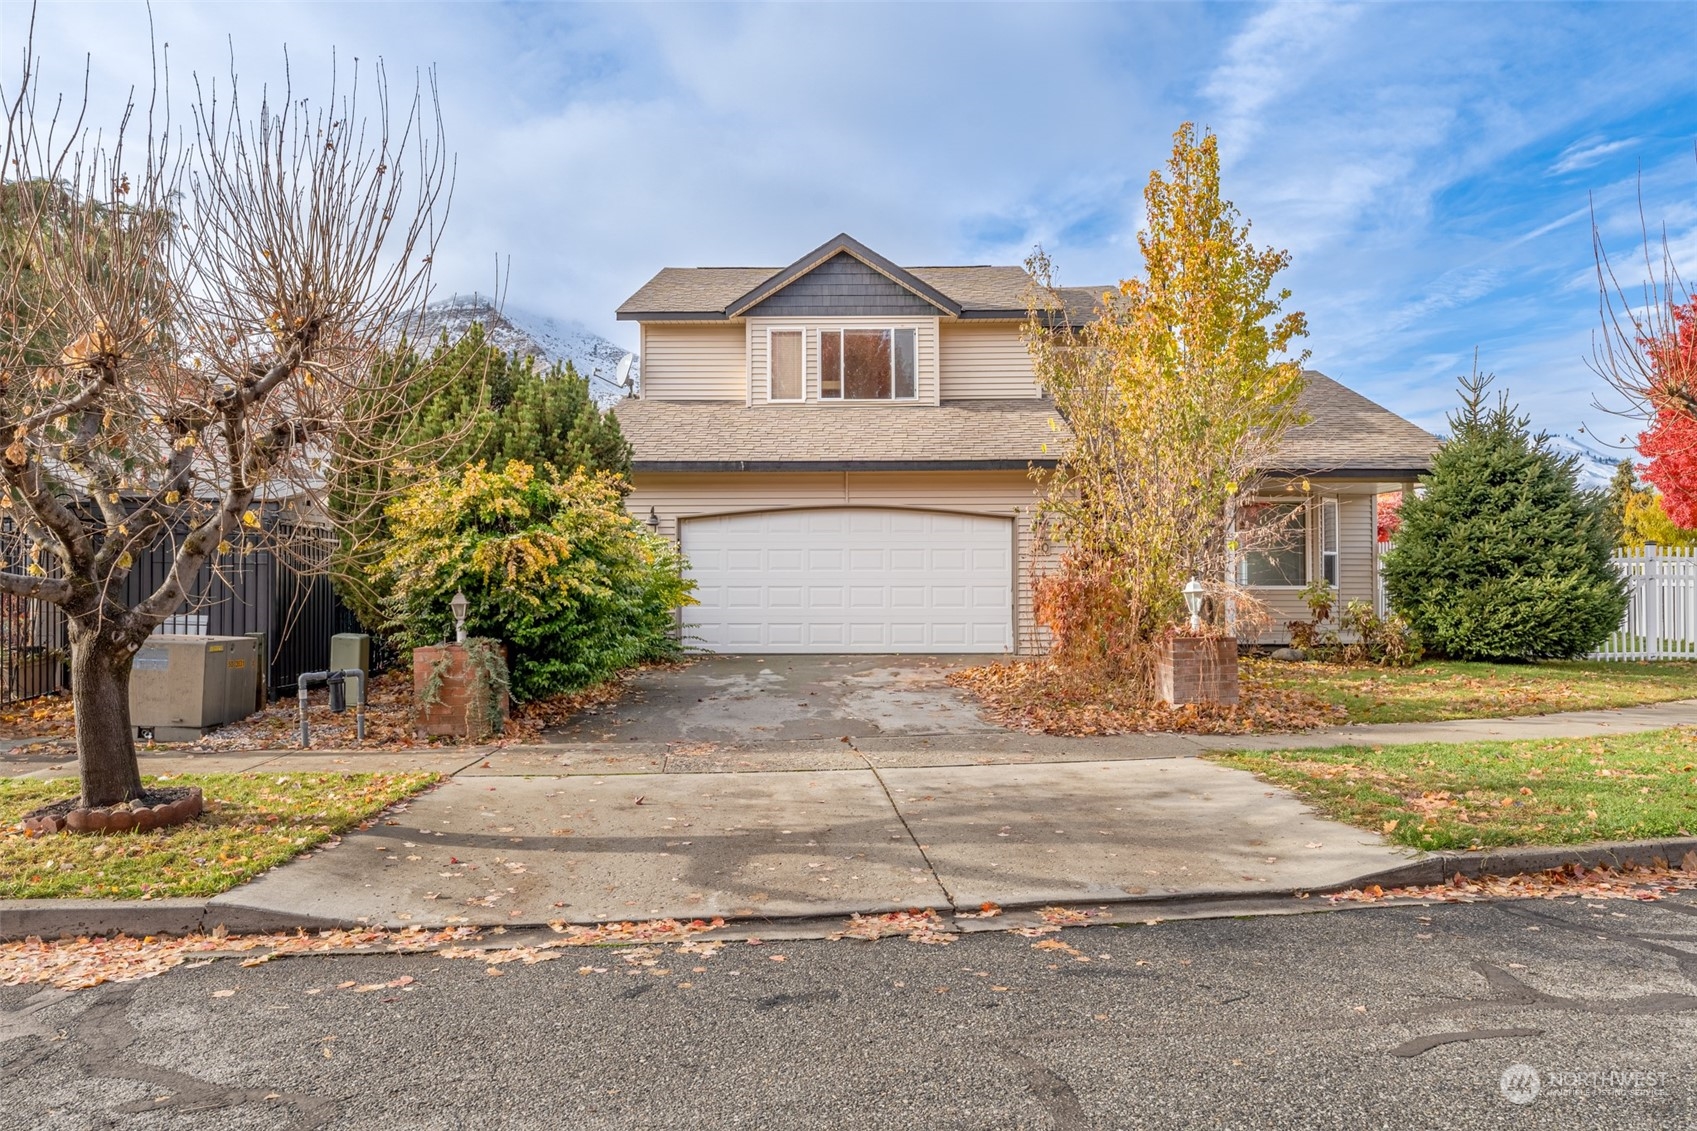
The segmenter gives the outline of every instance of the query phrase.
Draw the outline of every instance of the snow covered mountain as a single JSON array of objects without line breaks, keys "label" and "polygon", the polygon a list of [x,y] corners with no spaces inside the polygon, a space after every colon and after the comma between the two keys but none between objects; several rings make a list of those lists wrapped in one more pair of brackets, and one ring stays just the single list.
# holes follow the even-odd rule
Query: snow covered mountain
[{"label": "snow covered mountain", "polygon": [[444,330],[452,341],[464,334],[474,322],[483,324],[487,341],[505,351],[536,358],[539,365],[570,361],[578,373],[588,378],[591,397],[603,408],[626,395],[626,390],[613,383],[618,365],[631,352],[586,329],[581,323],[531,312],[508,305],[498,308],[490,297],[475,292],[469,295],[455,295],[429,304],[420,315],[415,341],[433,344]]},{"label": "snow covered mountain", "polygon": [[1581,487],[1594,488],[1607,488],[1620,459],[1634,457],[1635,453],[1626,450],[1611,454],[1594,446],[1594,441],[1588,442],[1569,435],[1550,435],[1547,445],[1554,451],[1563,455],[1573,455],[1579,457],[1579,482]]}]

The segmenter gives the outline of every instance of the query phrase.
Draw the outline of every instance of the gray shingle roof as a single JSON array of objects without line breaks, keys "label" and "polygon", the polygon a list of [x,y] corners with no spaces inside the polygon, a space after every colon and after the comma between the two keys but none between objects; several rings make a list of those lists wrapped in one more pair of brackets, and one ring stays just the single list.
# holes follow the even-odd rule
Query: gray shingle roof
[{"label": "gray shingle roof", "polygon": [[1299,401],[1311,422],[1290,432],[1279,452],[1276,470],[1286,473],[1360,475],[1379,473],[1417,474],[1426,470],[1438,445],[1437,437],[1318,371],[1308,370],[1308,384]]},{"label": "gray shingle roof", "polygon": [[[940,406],[877,404],[817,404],[748,407],[739,402],[626,399],[612,409],[632,446],[634,470],[834,470],[1003,468],[1052,465],[1071,435],[1048,399],[943,402]],[[1416,475],[1427,469],[1438,438],[1322,374],[1311,370],[1300,403],[1312,422],[1290,433],[1272,469],[1279,474],[1384,478]]]},{"label": "gray shingle roof", "polygon": [[[676,320],[691,315],[710,320],[723,319],[732,305],[779,275],[806,267],[810,257],[824,259],[835,249],[846,249],[862,258],[877,259],[881,270],[885,261],[847,236],[840,236],[788,267],[708,267],[663,269],[617,309],[619,319],[667,318]],[[900,268],[888,264],[889,271],[906,272],[960,307],[963,317],[1024,317],[1027,307],[1030,277],[1021,266],[941,266]],[[1059,288],[1068,313],[1075,322],[1087,319],[1104,287]]]},{"label": "gray shingle roof", "polygon": [[797,405],[748,407],[738,402],[678,401],[627,399],[612,406],[622,430],[632,446],[635,471],[750,470],[946,469],[1016,467],[1054,463],[1068,434],[1051,402],[1038,399],[944,402],[938,406],[878,404]]}]

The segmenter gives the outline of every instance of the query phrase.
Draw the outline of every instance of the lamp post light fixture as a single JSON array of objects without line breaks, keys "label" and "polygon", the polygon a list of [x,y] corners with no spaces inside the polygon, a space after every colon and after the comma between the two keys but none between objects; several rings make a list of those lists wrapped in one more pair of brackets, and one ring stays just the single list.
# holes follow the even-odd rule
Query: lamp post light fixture
[{"label": "lamp post light fixture", "polygon": [[1193,576],[1185,585],[1182,590],[1183,596],[1190,615],[1190,628],[1193,634],[1201,631],[1201,620],[1200,616],[1203,600],[1206,590],[1200,580]]},{"label": "lamp post light fixture", "polygon": [[456,643],[464,645],[466,639],[465,619],[470,604],[463,591],[458,591],[450,601],[450,607],[455,620],[456,638]]},{"label": "lamp post light fixture", "polygon": [[658,533],[661,525],[661,521],[654,506],[651,506],[650,513],[645,522],[652,532]]}]

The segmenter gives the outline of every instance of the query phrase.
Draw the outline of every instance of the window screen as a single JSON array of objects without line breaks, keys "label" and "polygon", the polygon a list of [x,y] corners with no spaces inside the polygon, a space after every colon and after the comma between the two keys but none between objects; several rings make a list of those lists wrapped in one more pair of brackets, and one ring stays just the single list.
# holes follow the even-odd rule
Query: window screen
[{"label": "window screen", "polygon": [[1251,541],[1255,548],[1248,550],[1242,558],[1242,582],[1249,586],[1303,586],[1307,584],[1307,508],[1302,502],[1260,504],[1250,509],[1247,516],[1254,531]]}]

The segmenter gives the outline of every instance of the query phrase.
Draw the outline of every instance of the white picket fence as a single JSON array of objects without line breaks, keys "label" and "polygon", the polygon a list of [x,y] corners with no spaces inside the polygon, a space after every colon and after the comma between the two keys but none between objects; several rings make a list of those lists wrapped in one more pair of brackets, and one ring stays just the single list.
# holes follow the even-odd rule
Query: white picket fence
[{"label": "white picket fence", "polygon": [[1621,628],[1590,657],[1594,659],[1613,660],[1697,659],[1697,547],[1668,548],[1651,545],[1638,550],[1620,549],[1613,560],[1629,582],[1630,600]]}]

